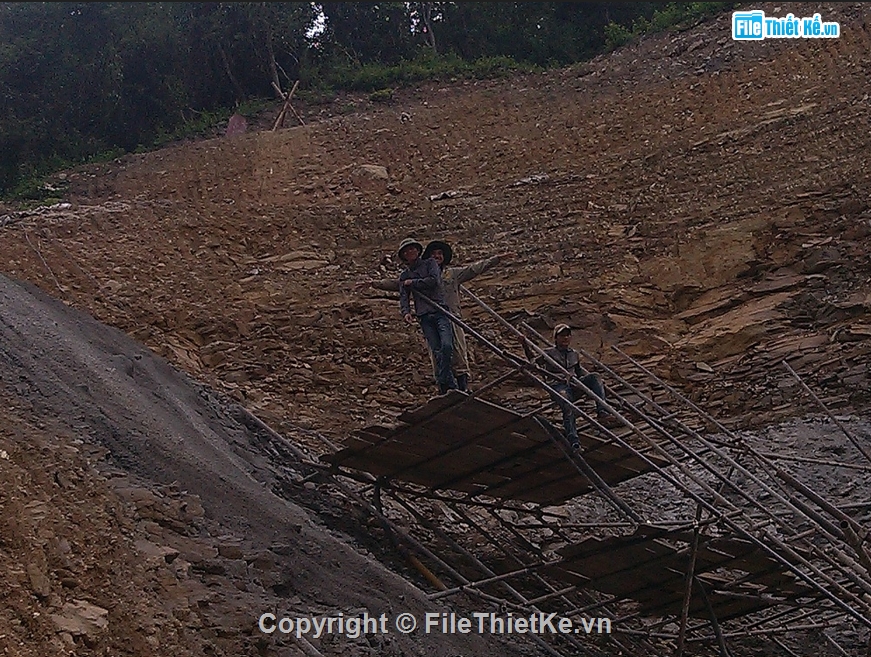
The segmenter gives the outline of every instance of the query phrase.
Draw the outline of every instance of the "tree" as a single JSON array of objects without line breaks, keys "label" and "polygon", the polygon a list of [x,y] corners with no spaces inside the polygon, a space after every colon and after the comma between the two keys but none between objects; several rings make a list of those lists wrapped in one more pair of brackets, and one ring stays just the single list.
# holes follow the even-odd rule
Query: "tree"
[{"label": "tree", "polygon": [[399,2],[328,2],[321,5],[326,20],[323,40],[339,53],[348,53],[357,63],[369,63],[394,64],[413,55],[415,45],[412,28],[411,11],[409,3]]},{"label": "tree", "polygon": [[[200,79],[200,84],[190,79],[189,84],[199,88],[195,97],[200,104],[207,103],[206,94],[223,87],[224,95],[227,89],[232,89],[234,101],[238,103],[250,97],[272,95],[272,83],[284,86],[287,80],[298,78],[308,44],[306,35],[316,18],[315,9],[311,2],[264,2],[248,3],[226,2],[216,3],[202,2],[198,3],[179,3],[179,17],[188,35],[187,49],[193,64],[190,68]],[[221,74],[230,86],[217,84],[212,76]]]},{"label": "tree", "polygon": [[[724,10],[729,3],[684,3],[464,2],[260,2],[0,2],[0,171],[0,193],[8,192],[25,176],[81,160],[98,153],[134,149],[174,132],[195,113],[230,107],[251,98],[274,96],[274,86],[285,90],[293,79],[317,84],[319,75],[350,87],[361,84],[355,74],[369,64],[365,84],[385,86],[397,78],[389,67],[418,58],[411,69],[416,80],[452,56],[469,61],[485,57],[510,57],[517,61],[546,65],[571,63],[603,51],[606,25],[630,28],[640,18],[667,24],[677,16],[698,15],[700,10]],[[325,29],[311,41],[312,28],[322,9]]]},{"label": "tree", "polygon": [[19,161],[15,167],[6,165],[2,183],[6,190],[18,180],[20,165],[27,161],[32,163],[49,154],[62,159],[71,159],[106,148],[106,134],[111,133],[113,119],[117,114],[122,76],[118,53],[111,38],[111,28],[105,14],[106,7],[98,3],[4,3],[0,12],[0,68],[4,72],[2,77],[4,124],[0,147],[6,155]]},{"label": "tree", "polygon": [[438,53],[436,39],[433,25],[434,13],[436,10],[436,5],[441,3],[425,2],[413,3],[414,18],[419,18],[426,41],[434,53]]},{"label": "tree", "polygon": [[604,45],[604,26],[613,21],[630,23],[639,16],[650,17],[655,9],[663,7],[666,3],[489,2],[442,2],[433,4],[434,24],[440,35],[441,50],[453,52],[466,59],[494,56],[508,56],[517,60],[543,65],[554,63],[563,64],[590,57],[601,51]]}]

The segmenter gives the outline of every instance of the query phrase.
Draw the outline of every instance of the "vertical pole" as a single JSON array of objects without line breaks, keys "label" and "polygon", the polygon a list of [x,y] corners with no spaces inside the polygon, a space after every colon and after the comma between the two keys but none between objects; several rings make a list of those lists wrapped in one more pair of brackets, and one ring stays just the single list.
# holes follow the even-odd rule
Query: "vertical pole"
[{"label": "vertical pole", "polygon": [[718,642],[718,646],[720,651],[721,657],[732,657],[726,645],[724,636],[721,627],[714,611],[707,592],[704,587],[703,583],[698,580],[695,576],[694,579],[697,584],[708,611],[712,627]]},{"label": "vertical pole", "polygon": [[676,653],[676,657],[683,657],[685,647],[686,631],[691,601],[693,584],[695,580],[695,566],[700,536],[700,524],[702,509],[701,505],[697,505],[696,516],[696,524],[693,531],[693,537],[690,556],[690,561],[687,568],[685,584],[685,591],[682,608],[680,625]]}]

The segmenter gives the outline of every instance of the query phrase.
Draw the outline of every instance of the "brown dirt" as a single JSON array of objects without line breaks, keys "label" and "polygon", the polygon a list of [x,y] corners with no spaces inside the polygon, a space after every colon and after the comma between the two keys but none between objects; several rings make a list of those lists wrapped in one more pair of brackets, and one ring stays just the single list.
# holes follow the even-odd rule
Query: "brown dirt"
[{"label": "brown dirt", "polygon": [[[0,235],[4,271],[115,327],[209,388],[179,379],[147,350],[13,282],[3,282],[4,377],[9,414],[3,424],[4,482],[2,522],[11,528],[0,549],[18,568],[6,595],[0,634],[15,655],[60,654],[66,637],[52,633],[49,615],[78,599],[107,609],[111,633],[69,638],[83,654],[201,654],[206,645],[219,654],[295,654],[252,635],[252,610],[286,601],[290,585],[304,607],[314,598],[325,609],[394,603],[399,595],[421,602],[414,589],[335,538],[293,503],[268,495],[277,475],[229,410],[234,399],[315,453],[326,449],[309,429],[336,441],[362,424],[387,420],[433,391],[421,336],[400,322],[395,300],[353,291],[355,281],[397,272],[393,248],[406,235],[452,239],[458,262],[508,250],[518,254],[514,263],[474,280],[472,287],[504,314],[526,313],[540,329],[562,320],[580,327],[584,343],[608,362],[618,362],[608,346],[619,345],[720,417],[744,427],[771,423],[811,409],[778,363],[785,358],[837,408],[867,409],[871,294],[869,182],[868,7],[855,4],[826,7],[825,19],[842,21],[842,39],[747,44],[731,42],[728,16],[682,33],[660,34],[583,66],[497,81],[461,82],[401,92],[390,106],[308,108],[309,126],[181,145],[67,173],[64,206],[8,215]],[[216,557],[222,530],[231,542],[245,540],[242,559]],[[109,449],[117,476],[97,475],[94,444]],[[766,13],[812,15],[816,5],[764,5]],[[504,648],[445,644],[438,650],[483,653]],[[479,348],[475,377],[480,381],[494,361]],[[415,654],[433,645],[409,640],[391,648]],[[158,547],[149,559],[135,552],[137,539]],[[271,566],[261,582],[254,572],[262,555]],[[386,167],[386,180],[363,164]],[[283,586],[282,568],[291,573],[294,584]],[[161,549],[179,550],[169,564]],[[286,526],[302,527],[291,541]]]},{"label": "brown dirt", "polygon": [[[264,457],[263,436],[245,430],[233,405],[202,388],[120,332],[53,300],[32,286],[14,282],[0,278],[6,419],[0,435],[3,523],[1,549],[11,567],[5,590],[3,641],[20,655],[77,654],[303,654],[294,640],[268,639],[255,630],[258,616],[267,611],[298,615],[334,615],[367,608],[370,614],[430,611],[420,591],[311,519],[307,511],[272,492],[281,474]],[[424,655],[423,647],[396,632],[366,646],[340,641],[323,649],[328,654]],[[436,647],[436,654],[452,655],[458,650],[500,655],[509,650],[462,638]],[[74,605],[96,605],[108,628],[90,626]],[[323,499],[308,499],[309,506],[340,506]]]}]

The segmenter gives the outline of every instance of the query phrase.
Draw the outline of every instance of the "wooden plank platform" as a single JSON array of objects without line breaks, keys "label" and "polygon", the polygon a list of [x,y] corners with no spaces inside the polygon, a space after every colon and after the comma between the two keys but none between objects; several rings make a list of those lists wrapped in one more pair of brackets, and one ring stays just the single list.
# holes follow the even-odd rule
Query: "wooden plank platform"
[{"label": "wooden plank platform", "polygon": [[[368,472],[375,476],[418,484],[434,489],[447,489],[465,493],[470,496],[533,502],[545,505],[556,505],[593,490],[593,485],[553,442],[548,433],[534,418],[457,391],[452,391],[400,416],[401,425],[391,428],[376,426],[357,431],[346,443],[345,448],[325,459],[341,467]],[[648,462],[629,450],[584,432],[580,438],[582,456],[607,484],[614,485],[655,469]],[[667,465],[666,461],[648,457],[658,468]]]},{"label": "wooden plank platform", "polygon": [[[622,537],[590,538],[578,544],[567,546],[558,551],[565,561],[545,569],[548,574],[568,584],[578,585],[637,602],[643,615],[659,616],[680,614],[685,590],[685,574],[689,564],[691,535],[686,532],[667,532],[663,530],[641,527],[634,534]],[[813,595],[813,591],[779,563],[750,541],[732,537],[702,537],[697,550],[694,573],[705,586],[712,609],[719,620],[727,620],[755,612],[779,603]],[[708,619],[709,609],[697,587],[690,601],[690,616]]]}]

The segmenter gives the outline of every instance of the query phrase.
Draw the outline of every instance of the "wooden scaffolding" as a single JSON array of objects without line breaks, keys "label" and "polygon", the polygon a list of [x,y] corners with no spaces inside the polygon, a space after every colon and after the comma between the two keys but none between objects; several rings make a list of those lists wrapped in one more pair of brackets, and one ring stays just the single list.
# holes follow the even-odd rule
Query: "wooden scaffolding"
[{"label": "wooden scaffolding", "polygon": [[[433,600],[467,595],[496,609],[610,619],[609,633],[585,636],[537,634],[527,637],[551,655],[661,654],[665,645],[675,654],[731,654],[736,641],[752,639],[794,656],[790,643],[812,635],[841,654],[849,654],[839,641],[847,630],[859,636],[871,629],[871,559],[864,542],[868,533],[860,517],[824,498],[774,456],[759,451],[618,348],[626,366],[620,372],[579,349],[606,381],[606,407],[621,421],[619,429],[606,428],[587,412],[590,400],[575,402],[581,447],[573,451],[550,420],[554,378],[540,366],[503,346],[513,341],[544,359],[544,339],[525,322],[510,323],[466,289],[462,290],[490,319],[479,330],[449,313],[452,320],[505,363],[505,371],[470,395],[453,390],[401,415],[394,427],[371,426],[356,432],[342,448],[325,457],[333,477],[355,482],[357,495],[424,574]],[[535,406],[521,410],[485,398],[518,377],[545,391]],[[871,469],[871,463],[827,462],[829,466]],[[863,446],[844,430],[860,456],[868,460]],[[594,394],[574,378],[572,382],[594,401]]]}]

